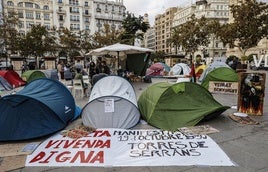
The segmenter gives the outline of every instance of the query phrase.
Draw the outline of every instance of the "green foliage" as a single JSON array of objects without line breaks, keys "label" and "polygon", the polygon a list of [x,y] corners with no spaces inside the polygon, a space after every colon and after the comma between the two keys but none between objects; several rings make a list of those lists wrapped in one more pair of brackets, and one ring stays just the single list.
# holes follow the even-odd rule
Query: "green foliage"
[{"label": "green foliage", "polygon": [[18,35],[19,35],[15,27],[18,23],[18,18],[17,13],[13,12],[9,12],[8,14],[4,13],[2,13],[2,19],[1,17],[2,22],[0,25],[0,49],[4,49],[4,47],[8,50],[12,52],[15,52],[17,47],[17,43]]},{"label": "green foliage", "polygon": [[169,41],[175,45],[178,46],[182,46],[182,47],[186,53],[190,53],[190,54],[194,52],[199,49],[197,48],[200,46],[207,46],[209,42],[209,37],[212,33],[212,27],[211,29],[213,23],[204,17],[197,19],[193,14],[190,19],[190,20],[183,24],[178,26],[178,27],[173,29],[172,35],[170,40]]},{"label": "green foliage", "polygon": [[106,24],[105,23],[103,31],[97,32],[93,35],[93,37],[94,47],[97,48],[110,45],[114,44],[119,42],[119,32],[114,29],[116,28],[111,28],[110,25]]},{"label": "green foliage", "polygon": [[158,62],[164,62],[165,52],[161,51],[156,51],[158,52],[153,52],[150,56],[151,61]]},{"label": "green foliage", "polygon": [[243,55],[245,55],[246,51],[250,48],[257,46],[258,42],[263,38],[268,36],[268,3],[259,2],[255,0],[245,0],[245,2],[240,5],[233,5],[230,7],[234,18],[234,22],[232,23],[223,25],[217,34],[223,42],[224,44],[228,44],[230,48],[237,47],[239,48]]},{"label": "green foliage", "polygon": [[120,35],[120,37],[119,37],[121,41],[119,42],[127,44],[134,45],[135,38],[136,39],[144,40],[143,39],[144,33],[146,32],[149,27],[149,23],[144,22],[142,16],[136,17],[133,15],[135,14],[127,13],[127,15],[125,19],[124,19],[122,23],[123,31]]}]

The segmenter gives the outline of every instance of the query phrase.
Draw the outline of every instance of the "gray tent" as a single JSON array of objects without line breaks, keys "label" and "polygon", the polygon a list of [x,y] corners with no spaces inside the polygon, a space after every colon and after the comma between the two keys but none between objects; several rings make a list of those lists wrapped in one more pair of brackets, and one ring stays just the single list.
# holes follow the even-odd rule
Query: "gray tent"
[{"label": "gray tent", "polygon": [[45,73],[46,77],[51,79],[58,80],[59,80],[59,78],[58,73],[56,69],[49,69],[42,71]]},{"label": "gray tent", "polygon": [[8,82],[8,81],[1,76],[0,77],[0,91],[7,90],[9,91],[13,89],[13,88]]},{"label": "gray tent", "polygon": [[202,82],[205,78],[207,74],[215,69],[221,67],[223,67],[232,68],[225,63],[226,62],[220,61],[215,61],[209,65],[203,72],[198,80],[200,82]]},{"label": "gray tent", "polygon": [[121,77],[117,76],[108,76],[102,78],[94,85],[90,96],[89,101],[85,106],[82,111],[82,120],[84,125],[97,128],[122,128],[127,129],[132,127],[136,125],[139,121],[140,117],[140,113],[137,104],[136,95],[134,90],[131,84],[125,79]]}]

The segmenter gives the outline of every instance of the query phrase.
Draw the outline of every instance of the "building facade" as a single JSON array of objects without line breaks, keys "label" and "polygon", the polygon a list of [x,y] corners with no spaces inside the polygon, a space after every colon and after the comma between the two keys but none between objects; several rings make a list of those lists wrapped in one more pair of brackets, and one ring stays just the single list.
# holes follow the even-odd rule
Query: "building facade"
[{"label": "building facade", "polygon": [[[203,16],[209,19],[213,19],[217,20],[222,24],[227,23],[229,19],[229,0],[196,0],[196,3],[181,9],[176,12],[174,18],[173,22],[172,27],[176,27],[187,22],[193,14],[196,18],[200,18]],[[211,57],[209,58],[217,57],[226,56],[226,52],[227,50],[226,48],[221,41],[213,37],[211,37],[210,42],[207,47],[199,47],[197,52],[194,53],[194,57]],[[181,47],[178,51],[179,53],[183,53]]]},{"label": "building facade", "polygon": [[154,27],[150,27],[146,32],[144,35],[144,47],[151,49],[155,51],[156,44],[155,35],[155,29]]},{"label": "building facade", "polygon": [[[21,35],[25,35],[29,31],[33,25],[41,25],[46,27],[48,31],[52,29],[59,30],[66,28],[71,31],[75,33],[82,31],[86,31],[91,35],[104,29],[105,24],[107,24],[112,28],[116,30],[121,29],[121,25],[126,13],[126,9],[123,3],[123,0],[107,1],[109,0],[2,0],[1,2],[2,8],[4,13],[14,12],[18,14],[19,24],[15,27]],[[10,54],[10,58],[14,61],[19,61],[18,54]],[[40,59],[36,60],[37,66]],[[51,56],[49,53],[44,56]],[[14,66],[17,67],[18,65]]]},{"label": "building facade", "polygon": [[119,29],[121,28],[121,24],[125,16],[126,9],[123,4],[123,0],[110,1],[104,0],[29,0],[3,0],[4,12],[13,11],[18,13],[19,18],[20,22],[18,28],[17,28],[21,34],[25,34],[29,29],[30,31],[32,25],[36,25],[40,24],[46,27],[48,30],[53,28],[56,29],[66,28],[72,31],[78,31],[85,30],[92,34],[104,28],[104,24],[109,24],[111,28]]},{"label": "building facade", "polygon": [[155,41],[156,39],[155,51],[157,52],[161,51],[167,53],[167,54],[171,53],[171,50],[172,48],[168,42],[169,39],[171,35],[173,18],[174,18],[174,14],[177,12],[178,8],[176,7],[171,7],[166,10],[165,13],[157,15],[155,18]]},{"label": "building facade", "polygon": [[10,11],[15,12],[18,14],[19,22],[17,29],[18,30],[20,34],[24,34],[29,30],[31,29],[32,25],[38,25],[40,24],[44,26],[48,29],[52,29],[50,28],[53,27],[53,10],[52,1],[50,0],[34,0],[30,1],[12,0],[2,0],[4,1],[3,6],[4,4],[3,8],[5,13],[12,12]]}]

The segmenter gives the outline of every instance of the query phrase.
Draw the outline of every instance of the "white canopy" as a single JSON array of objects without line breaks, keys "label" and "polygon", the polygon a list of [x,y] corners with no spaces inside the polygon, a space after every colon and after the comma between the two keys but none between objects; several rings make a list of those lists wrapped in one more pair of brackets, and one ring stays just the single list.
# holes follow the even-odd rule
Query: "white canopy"
[{"label": "white canopy", "polygon": [[153,50],[147,48],[143,48],[141,47],[128,45],[124,44],[117,43],[112,45],[96,49],[91,51],[87,54],[85,55],[97,55],[95,56],[101,55],[105,55],[107,54],[117,56],[122,56],[128,54],[135,54],[140,53],[153,52]]}]

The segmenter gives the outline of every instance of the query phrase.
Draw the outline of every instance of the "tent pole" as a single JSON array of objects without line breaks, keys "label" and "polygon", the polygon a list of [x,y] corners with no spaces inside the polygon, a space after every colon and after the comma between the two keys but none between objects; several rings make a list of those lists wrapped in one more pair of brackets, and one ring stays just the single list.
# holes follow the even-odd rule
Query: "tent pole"
[{"label": "tent pole", "polygon": [[117,70],[119,70],[119,51],[117,51],[117,56],[118,58],[117,61],[118,59],[117,64]]}]

